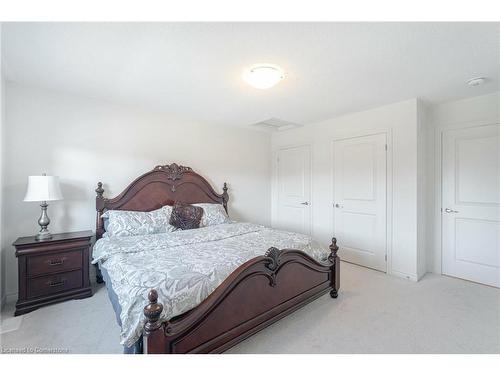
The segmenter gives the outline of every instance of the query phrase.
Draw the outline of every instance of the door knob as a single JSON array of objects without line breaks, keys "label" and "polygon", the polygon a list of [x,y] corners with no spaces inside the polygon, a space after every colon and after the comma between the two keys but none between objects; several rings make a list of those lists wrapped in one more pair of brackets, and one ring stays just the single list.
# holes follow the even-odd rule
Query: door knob
[{"label": "door knob", "polygon": [[309,202],[307,201],[299,203],[302,205],[309,205]]},{"label": "door knob", "polygon": [[459,211],[447,208],[446,207],[444,211],[447,213],[459,213]]}]

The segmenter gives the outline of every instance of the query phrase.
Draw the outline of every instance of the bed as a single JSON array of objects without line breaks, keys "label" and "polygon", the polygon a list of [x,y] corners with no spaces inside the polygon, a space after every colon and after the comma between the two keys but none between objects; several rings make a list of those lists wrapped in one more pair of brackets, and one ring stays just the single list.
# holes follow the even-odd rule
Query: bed
[{"label": "bed", "polygon": [[149,212],[170,206],[179,201],[191,204],[221,204],[227,213],[229,197],[227,184],[223,183],[223,194],[218,194],[206,180],[190,168],[173,164],[159,166],[137,178],[117,197],[109,199],[104,197],[103,184],[99,182],[96,191],[96,243],[92,260],[97,266],[97,282],[105,282],[122,331],[122,340],[127,352],[156,354],[179,353],[220,353],[327,292],[336,299],[340,285],[340,261],[335,237],[327,250],[308,237],[300,234],[275,230],[251,223],[228,222],[215,226],[169,233],[149,234],[142,236],[118,238],[107,236],[103,215],[106,211],[115,210]]}]

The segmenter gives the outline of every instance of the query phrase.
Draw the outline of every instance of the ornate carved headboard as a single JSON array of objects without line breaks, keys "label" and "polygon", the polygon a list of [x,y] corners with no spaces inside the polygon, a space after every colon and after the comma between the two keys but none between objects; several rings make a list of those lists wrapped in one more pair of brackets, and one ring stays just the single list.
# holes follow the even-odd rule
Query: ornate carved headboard
[{"label": "ornate carved headboard", "polygon": [[166,205],[172,205],[176,201],[181,201],[187,203],[222,203],[227,213],[227,205],[229,197],[227,191],[227,183],[223,187],[223,194],[217,194],[207,180],[193,171],[190,167],[181,166],[174,164],[156,166],[153,170],[142,175],[136,179],[120,194],[114,198],[103,198],[104,190],[101,182],[98,182],[96,190],[96,209],[97,213],[96,224],[96,239],[101,238],[105,231],[101,215],[107,210],[151,211]]}]

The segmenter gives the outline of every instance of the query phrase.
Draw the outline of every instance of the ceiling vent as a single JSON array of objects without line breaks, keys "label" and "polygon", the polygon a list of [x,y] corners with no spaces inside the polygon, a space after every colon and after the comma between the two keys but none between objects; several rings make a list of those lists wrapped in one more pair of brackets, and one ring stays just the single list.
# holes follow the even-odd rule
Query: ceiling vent
[{"label": "ceiling vent", "polygon": [[303,125],[298,124],[290,122],[276,118],[271,118],[266,120],[265,120],[250,126],[258,128],[265,130],[272,131],[282,131],[297,128],[303,126]]}]

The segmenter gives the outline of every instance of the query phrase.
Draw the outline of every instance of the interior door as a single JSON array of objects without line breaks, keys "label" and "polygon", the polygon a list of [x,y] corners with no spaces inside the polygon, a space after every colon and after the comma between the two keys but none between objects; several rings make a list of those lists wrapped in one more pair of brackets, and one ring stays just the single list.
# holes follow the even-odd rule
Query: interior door
[{"label": "interior door", "polygon": [[283,149],[278,152],[278,206],[277,211],[278,221],[276,226],[280,228],[296,232],[307,234],[311,233],[311,207],[310,203],[311,183],[311,155],[309,146],[296,147]]},{"label": "interior door", "polygon": [[386,230],[387,223],[386,173],[386,134],[377,134],[334,141],[333,163],[334,195],[334,232],[338,239],[340,246],[339,254],[343,260],[386,272],[386,251],[387,247]]},{"label": "interior door", "polygon": [[500,287],[500,124],[492,125],[443,132],[442,147],[442,270],[444,274],[494,286]]}]

